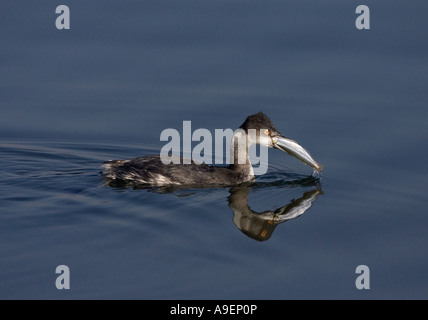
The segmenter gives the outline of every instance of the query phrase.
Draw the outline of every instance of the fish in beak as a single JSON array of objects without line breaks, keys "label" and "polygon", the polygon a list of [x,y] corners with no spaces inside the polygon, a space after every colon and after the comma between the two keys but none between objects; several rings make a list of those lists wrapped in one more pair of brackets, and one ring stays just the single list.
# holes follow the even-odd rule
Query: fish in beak
[{"label": "fish in beak", "polygon": [[322,172],[323,166],[315,161],[309,153],[308,151],[307,151],[295,141],[284,136],[280,134],[278,135],[272,136],[272,147],[281,150],[297,158],[306,164],[313,168],[318,172]]}]

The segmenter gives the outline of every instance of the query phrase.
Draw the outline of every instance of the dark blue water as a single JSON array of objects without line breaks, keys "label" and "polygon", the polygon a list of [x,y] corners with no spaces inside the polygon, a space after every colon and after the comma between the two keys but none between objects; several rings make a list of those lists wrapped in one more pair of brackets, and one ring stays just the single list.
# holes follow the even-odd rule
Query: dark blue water
[{"label": "dark blue water", "polygon": [[[113,298],[169,299],[428,299],[427,211],[428,65],[428,4],[424,1],[369,1],[371,30],[357,30],[355,25],[357,1],[188,1],[73,1],[67,4],[71,12],[71,30],[57,30],[55,25],[57,1],[3,1],[0,22],[0,298],[78,299]],[[326,168],[320,180],[308,179],[312,171],[295,159],[277,150],[269,150],[269,173],[240,188],[182,189],[140,189],[106,186],[99,171],[103,161],[158,153],[163,144],[158,138],[164,128],[182,129],[182,120],[192,120],[192,129],[238,128],[247,115],[260,111],[267,113],[281,132],[298,141]],[[57,290],[55,268],[66,264],[70,270],[70,290]],[[367,265],[370,270],[370,289],[356,289],[356,266]],[[276,212],[275,219],[263,219]]]}]

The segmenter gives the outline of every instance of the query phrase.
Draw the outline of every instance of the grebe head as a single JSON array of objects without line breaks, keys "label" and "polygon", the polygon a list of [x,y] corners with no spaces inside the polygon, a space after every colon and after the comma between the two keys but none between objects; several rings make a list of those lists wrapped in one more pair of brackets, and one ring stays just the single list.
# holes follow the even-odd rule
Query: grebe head
[{"label": "grebe head", "polygon": [[[323,166],[315,161],[307,151],[295,141],[282,135],[276,128],[268,116],[261,112],[249,116],[239,128],[244,130],[249,140],[247,145],[255,144],[259,144],[266,147],[279,149],[297,158],[317,171],[322,171]],[[257,131],[256,137],[254,141],[251,141],[252,135],[247,134],[249,129],[256,129]]]}]

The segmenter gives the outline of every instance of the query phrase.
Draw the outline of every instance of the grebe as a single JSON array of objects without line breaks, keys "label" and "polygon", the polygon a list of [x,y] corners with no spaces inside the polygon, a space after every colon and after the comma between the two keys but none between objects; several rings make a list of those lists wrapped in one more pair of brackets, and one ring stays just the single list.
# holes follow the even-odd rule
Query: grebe
[{"label": "grebe", "polygon": [[[121,181],[137,185],[160,186],[172,185],[205,186],[230,186],[240,184],[254,179],[254,171],[248,156],[248,149],[251,145],[258,144],[266,147],[279,149],[294,156],[313,168],[318,172],[322,171],[322,166],[314,160],[308,152],[295,141],[284,136],[277,130],[270,119],[264,113],[260,112],[253,115],[248,116],[244,122],[239,128],[243,130],[236,130],[232,139],[243,138],[238,136],[244,134],[246,139],[246,148],[238,148],[238,143],[231,144],[234,149],[233,155],[234,159],[233,163],[226,167],[214,166],[206,164],[180,164],[184,162],[182,161],[178,164],[164,164],[159,155],[139,157],[128,160],[113,160],[107,161],[103,164],[102,169],[104,177],[111,181]],[[256,136],[247,134],[249,129],[255,129],[260,133]],[[246,159],[245,163],[239,164],[244,161],[238,161],[243,155]]]}]

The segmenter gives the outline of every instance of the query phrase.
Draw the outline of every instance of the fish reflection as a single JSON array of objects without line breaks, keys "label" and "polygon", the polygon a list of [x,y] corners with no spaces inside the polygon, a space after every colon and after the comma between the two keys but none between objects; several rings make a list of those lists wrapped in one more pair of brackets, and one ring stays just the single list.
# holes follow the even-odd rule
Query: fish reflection
[{"label": "fish reflection", "polygon": [[289,203],[273,211],[256,212],[249,207],[248,202],[249,188],[245,186],[241,187],[234,187],[230,189],[229,206],[234,211],[233,221],[237,228],[250,237],[259,241],[264,241],[269,239],[277,226],[284,222],[295,218],[301,215],[312,206],[313,203],[322,192],[320,185],[317,185],[314,189],[304,192],[300,198],[291,200]]}]

